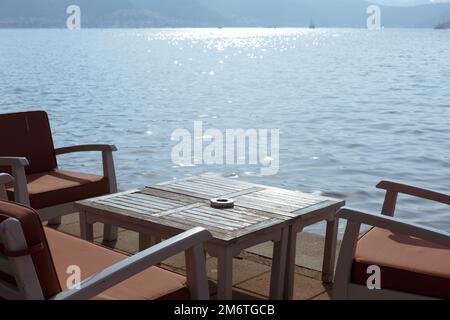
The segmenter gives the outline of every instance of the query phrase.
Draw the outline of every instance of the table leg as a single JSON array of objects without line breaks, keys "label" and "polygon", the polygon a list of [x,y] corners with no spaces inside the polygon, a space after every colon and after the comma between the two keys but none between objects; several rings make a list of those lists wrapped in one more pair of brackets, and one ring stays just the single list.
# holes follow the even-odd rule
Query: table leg
[{"label": "table leg", "polygon": [[335,263],[337,242],[338,229],[339,225],[339,220],[333,216],[333,217],[327,220],[326,234],[324,255],[322,273],[322,281],[326,283],[332,283],[334,276]]},{"label": "table leg", "polygon": [[80,234],[81,238],[91,242],[93,242],[94,238],[93,229],[93,224],[88,222],[87,218],[87,214],[86,211],[81,211],[79,212],[80,222]]},{"label": "table leg", "polygon": [[48,219],[48,224],[51,226],[57,226],[61,225],[62,221],[62,217],[55,217],[57,218],[53,218],[49,220]]},{"label": "table leg", "polygon": [[161,242],[161,238],[147,234],[143,233],[139,233],[139,251],[142,251],[148,248]]},{"label": "table leg", "polygon": [[217,299],[220,300],[232,300],[232,278],[233,256],[229,248],[225,248],[219,252],[217,256],[218,262],[218,278]]},{"label": "table leg", "polygon": [[287,226],[281,230],[281,236],[279,241],[274,242],[273,255],[271,275],[270,290],[270,299],[275,300],[280,300],[283,298],[286,264],[286,257],[289,237],[289,226]]},{"label": "table leg", "polygon": [[294,282],[295,275],[296,255],[296,250],[297,234],[302,231],[302,228],[294,225],[289,225],[288,242],[286,262],[286,267],[284,285],[283,299],[288,300],[293,300]]},{"label": "table leg", "polygon": [[104,224],[104,228],[103,239],[105,241],[115,241],[117,240],[118,232],[118,228],[115,226],[108,224]]}]

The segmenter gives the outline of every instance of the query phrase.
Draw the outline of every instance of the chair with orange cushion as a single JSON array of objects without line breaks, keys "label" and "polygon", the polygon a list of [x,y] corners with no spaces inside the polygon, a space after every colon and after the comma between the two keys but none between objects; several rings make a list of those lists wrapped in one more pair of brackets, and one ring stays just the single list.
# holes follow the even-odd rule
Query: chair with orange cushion
[{"label": "chair with orange cushion", "polygon": [[[103,247],[43,226],[37,213],[30,207],[0,199],[0,299],[21,299],[40,300],[44,299],[61,300],[81,300],[90,299],[113,300],[164,300],[209,299],[208,280],[207,280],[203,242],[211,239],[211,234],[203,228],[196,228],[183,233],[130,257]],[[155,266],[160,262],[184,250],[186,258],[187,278]],[[12,181],[13,177],[0,173],[0,185]],[[3,193],[0,186],[0,198]]]},{"label": "chair with orange cushion", "polygon": [[[107,145],[87,145],[56,149],[54,148],[51,130],[47,113],[43,111],[28,112],[5,114],[0,114],[0,167],[0,172],[6,172],[14,175],[15,181],[14,186],[8,186],[7,191],[9,199],[22,204],[29,205],[38,211],[42,220],[49,220],[51,224],[60,224],[62,215],[75,212],[73,202],[89,198],[117,192],[116,179],[112,152],[117,150],[115,146]],[[65,171],[58,168],[56,156],[69,153],[97,151],[102,153],[103,165],[103,176]],[[117,236],[117,228],[105,225],[104,240],[115,240]]]},{"label": "chair with orange cushion", "polygon": [[[399,193],[435,201],[445,204],[450,205],[450,196],[419,188],[391,182],[384,181],[376,186],[387,191],[381,215],[370,214],[343,208],[338,214],[338,218],[347,219],[347,224],[337,266],[336,277],[332,294],[332,299],[450,299],[450,233],[412,224],[399,219],[393,218],[397,199]],[[361,223],[374,227],[361,237],[359,237]]]}]

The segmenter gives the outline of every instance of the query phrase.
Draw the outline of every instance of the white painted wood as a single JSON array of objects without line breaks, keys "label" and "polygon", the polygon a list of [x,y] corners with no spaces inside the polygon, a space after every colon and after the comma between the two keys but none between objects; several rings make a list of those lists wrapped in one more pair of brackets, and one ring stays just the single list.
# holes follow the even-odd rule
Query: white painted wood
[{"label": "white painted wood", "polygon": [[289,225],[287,224],[281,231],[281,239],[274,242],[273,251],[272,267],[271,272],[270,292],[269,297],[273,300],[281,300],[283,299],[285,275],[286,269],[286,263],[288,243],[289,231]]},{"label": "white painted wood", "polygon": [[60,216],[58,217],[56,217],[48,220],[48,224],[49,226],[53,226],[53,227],[61,225],[62,221],[62,217]]},{"label": "white painted wood", "polygon": [[[40,300],[44,298],[34,266],[33,262],[30,256],[7,258],[10,263],[10,268],[14,271],[10,275],[15,277],[18,290],[22,299]],[[2,245],[9,251],[20,251],[28,249],[28,247],[19,221],[12,218],[10,218],[0,223],[0,237]],[[12,294],[11,287],[0,283],[0,297],[3,293]]]},{"label": "white painted wood", "polygon": [[338,217],[364,224],[389,230],[393,232],[412,236],[438,244],[443,246],[450,247],[450,233],[427,227],[422,226],[408,222],[404,220],[383,215],[366,213],[361,212],[349,209],[343,209],[338,213]]},{"label": "white painted wood", "polygon": [[7,193],[5,188],[4,185],[0,184],[0,200],[8,200]]},{"label": "white painted wood", "polygon": [[[188,254],[191,266],[197,266],[204,263],[204,259],[198,251],[203,251],[202,243],[210,239],[211,234],[203,228],[195,228],[174,237],[113,265],[83,281],[80,289],[69,289],[55,296],[53,300],[82,300],[89,299],[116,285],[154,265],[167,259],[181,252],[192,249]],[[194,293],[203,298],[207,299],[209,294],[205,290],[204,282],[206,275],[206,269],[201,270],[194,272],[191,267],[189,275],[194,277],[190,282],[195,281],[197,286],[194,289]]]},{"label": "white painted wood", "polygon": [[69,202],[71,203],[66,203],[50,207],[37,210],[42,221],[49,221],[54,219],[59,218],[64,215],[77,212],[77,210],[75,207],[73,202]]},{"label": "white painted wood", "polygon": [[85,240],[92,242],[94,241],[94,234],[93,225],[92,223],[88,221],[88,219],[86,211],[82,210],[81,209],[79,213],[80,223],[80,237]]},{"label": "white painted wood", "polygon": [[337,217],[347,220],[347,225],[341,247],[336,274],[336,278],[332,293],[332,298],[337,300],[356,299],[381,299],[392,300],[415,299],[431,299],[430,297],[426,297],[405,292],[384,289],[378,290],[369,290],[364,286],[351,283],[351,271],[358,239],[361,224],[365,224],[376,227],[389,230],[393,232],[411,236],[426,240],[439,245],[450,247],[450,234],[446,232],[424,227],[384,215],[378,215],[360,212],[349,209],[343,209],[338,212]]},{"label": "white painted wood", "polygon": [[289,230],[286,260],[285,269],[286,267],[285,275],[283,293],[283,299],[288,300],[293,300],[293,294],[294,288],[296,257],[296,242],[298,233],[302,232],[303,228],[304,227],[292,225],[288,226]]},{"label": "white painted wood", "polygon": [[197,245],[186,250],[185,253],[186,266],[188,286],[191,296],[193,300],[209,300],[209,290],[207,274],[206,267],[206,257],[203,245]]},{"label": "white painted wood", "polygon": [[8,258],[7,258],[0,254],[0,271],[7,274],[13,274],[13,272],[9,261]]},{"label": "white painted wood", "polygon": [[232,300],[232,293],[233,261],[234,256],[231,251],[230,248],[226,247],[221,249],[218,253],[217,257],[218,269],[217,300]]},{"label": "white painted wood", "polygon": [[0,173],[0,185],[5,185],[13,182],[14,180],[14,178],[10,175],[6,173]]},{"label": "white painted wood", "polygon": [[338,218],[334,218],[334,213],[331,218],[327,220],[326,233],[325,243],[323,264],[322,269],[322,281],[325,283],[330,283],[333,281],[335,268],[336,256],[337,242],[339,222]]},{"label": "white painted wood", "polygon": [[[328,219],[333,216],[337,209],[344,205],[343,201],[309,194],[247,183],[235,180],[205,176],[200,176],[172,181],[124,193],[77,202],[77,207],[81,210],[85,210],[91,223],[96,222],[117,225],[123,228],[143,233],[140,237],[141,250],[151,245],[151,239],[147,234],[164,238],[196,226],[204,227],[213,234],[213,239],[205,244],[208,252],[220,260],[219,265],[219,299],[232,299],[232,260],[240,251],[267,241],[279,242],[282,237],[280,231],[285,224],[307,226]],[[235,208],[225,210],[211,209],[208,202],[215,195],[228,197],[232,194],[235,201]],[[272,285],[273,292],[284,286],[285,281],[273,280]],[[331,245],[337,241],[330,239],[327,254],[333,255]],[[290,258],[292,262],[291,271],[295,266],[295,249]],[[274,277],[285,273],[285,266],[282,271],[273,273]],[[285,263],[286,259],[280,259]],[[281,296],[277,293],[273,296]]]},{"label": "white painted wood", "polygon": [[29,165],[28,161],[26,158],[22,157],[6,157],[0,156],[0,166],[11,166],[9,167],[16,166],[21,166],[23,167]]},{"label": "white painted wood", "polygon": [[359,236],[360,226],[362,224],[352,221],[347,221],[347,224],[341,246],[340,253],[338,260],[335,280],[332,293],[331,294],[333,299],[344,300],[348,298],[348,286],[350,282],[351,278],[351,271],[356,249],[356,244]]},{"label": "white painted wood", "polygon": [[0,279],[0,295],[3,299],[12,300],[24,300],[23,294],[21,293],[17,287],[10,284]]},{"label": "white painted wood", "polygon": [[7,166],[11,167],[12,176],[14,177],[14,189],[15,201],[22,204],[29,205],[29,199],[28,195],[27,182],[25,172],[25,166],[29,165],[28,160],[23,157],[0,157],[0,166]]},{"label": "white painted wood", "polygon": [[[116,176],[114,163],[113,156],[112,152],[118,149],[114,146],[109,150],[103,150],[102,153],[103,169],[104,177],[108,178],[109,183],[109,187],[110,193],[116,193],[118,192]],[[105,224],[104,227],[104,237],[103,235],[105,241],[113,241],[117,240],[118,232],[118,228],[115,226],[109,224]]]},{"label": "white painted wood", "polygon": [[5,173],[0,173],[0,200],[2,199],[6,200],[8,199],[6,190],[5,185],[9,184],[14,182],[14,178],[10,175]]},{"label": "white painted wood", "polygon": [[[113,157],[112,153],[118,149],[113,145],[81,145],[79,146],[68,147],[55,149],[55,154],[60,155],[77,152],[82,152],[97,151],[102,152],[103,168],[104,176],[108,178],[110,191],[112,193],[117,193],[117,183]],[[0,157],[0,165],[5,166],[10,166],[15,179],[14,188],[15,201],[30,206],[27,183],[24,167],[28,165],[28,162],[26,158],[18,157]],[[73,212],[72,210],[73,204],[68,205],[72,206],[69,210],[66,206],[56,206],[39,210],[43,221],[48,221],[50,225],[60,225],[62,216]],[[107,241],[113,241],[117,239],[117,227],[107,224],[104,225],[104,239]],[[0,198],[2,195],[2,191],[0,187]]]},{"label": "white painted wood", "polygon": [[15,179],[14,184],[14,192],[15,202],[23,204],[28,206],[31,204],[30,203],[27,186],[27,181],[25,172],[25,168],[22,166],[13,166],[12,169],[12,173]]},{"label": "white painted wood", "polygon": [[139,251],[142,251],[161,242],[162,239],[159,237],[143,233],[139,233]]},{"label": "white painted wood", "polygon": [[[117,193],[118,190],[114,163],[113,156],[113,152],[117,151],[117,147],[113,145],[96,144],[91,144],[87,145],[83,145],[59,148],[55,150],[56,155],[60,155],[72,153],[97,151],[102,152],[103,171],[104,177],[108,178],[110,193]],[[105,241],[113,241],[117,240],[118,231],[118,227],[108,224],[104,224],[104,233],[103,237]],[[59,224],[60,222],[56,218],[50,221],[50,223]]]}]

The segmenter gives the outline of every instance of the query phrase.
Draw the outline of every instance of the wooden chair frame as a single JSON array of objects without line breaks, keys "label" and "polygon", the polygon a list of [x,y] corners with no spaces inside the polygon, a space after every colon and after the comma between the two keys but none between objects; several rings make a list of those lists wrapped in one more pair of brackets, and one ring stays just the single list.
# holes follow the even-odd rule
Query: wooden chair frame
[{"label": "wooden chair frame", "polygon": [[382,181],[376,187],[387,191],[381,215],[365,213],[345,208],[339,211],[338,218],[342,218],[347,220],[347,224],[338,261],[335,281],[332,293],[332,298],[340,300],[349,299],[434,299],[430,297],[392,290],[385,289],[377,290],[368,290],[366,286],[355,284],[351,282],[351,270],[355,255],[356,248],[360,233],[360,226],[363,224],[388,230],[394,232],[419,238],[446,247],[450,248],[450,233],[409,223],[401,219],[393,218],[395,210],[397,199],[399,193],[405,194],[450,205],[450,196],[432,191],[397,183],[386,181]]},{"label": "wooden chair frame", "polygon": [[[118,151],[115,145],[80,145],[79,146],[67,147],[55,149],[56,156],[60,155],[72,153],[97,151],[102,153],[103,171],[104,178],[108,178],[110,193],[117,193],[117,184],[113,156],[113,152]],[[30,203],[27,186],[27,181],[25,171],[25,167],[30,164],[27,159],[23,157],[0,157],[0,166],[7,166],[11,167],[11,172],[14,179],[14,188],[15,202],[30,206]],[[38,210],[39,215],[43,221],[48,221],[52,225],[59,225],[63,216],[77,211],[73,202],[63,204]],[[109,225],[104,225],[104,240],[109,241],[117,240],[117,228]]]},{"label": "wooden chair frame", "polygon": [[[194,228],[151,247],[111,266],[81,282],[80,288],[68,289],[51,298],[51,300],[84,300],[92,298],[108,289],[145,270],[181,252],[185,252],[186,259],[188,288],[193,299],[200,300],[209,300],[209,292],[203,243],[212,237],[208,231],[202,228]],[[23,299],[40,300],[44,298],[32,259],[29,255],[17,257],[6,257],[0,253],[0,271],[14,277],[16,281],[15,286],[0,279],[0,297],[8,299]],[[22,251],[28,248],[20,221],[11,218],[0,223],[0,242],[6,250],[13,252]],[[0,174],[0,199],[5,196],[3,184],[13,182],[13,178],[6,174]]]}]

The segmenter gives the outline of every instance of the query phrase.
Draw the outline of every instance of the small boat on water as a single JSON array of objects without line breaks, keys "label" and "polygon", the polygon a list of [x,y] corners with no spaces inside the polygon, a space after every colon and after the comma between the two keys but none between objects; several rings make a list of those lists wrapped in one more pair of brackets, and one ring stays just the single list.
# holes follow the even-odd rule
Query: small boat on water
[{"label": "small boat on water", "polygon": [[315,29],[316,27],[313,21],[311,20],[310,22],[309,29]]}]

